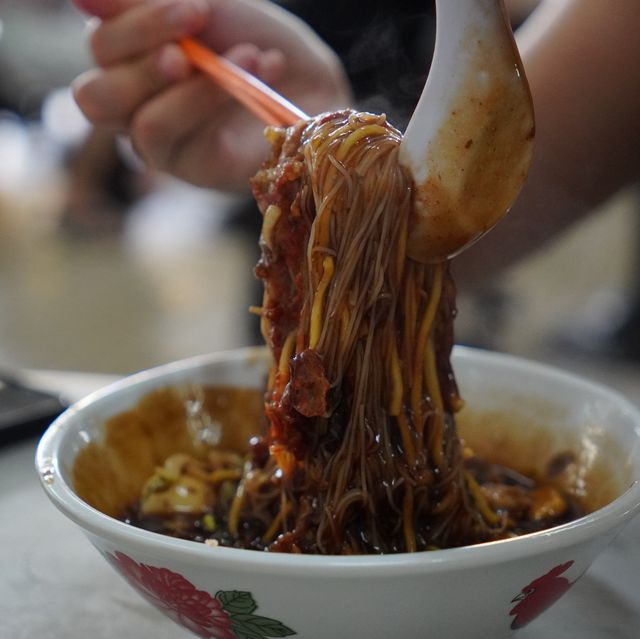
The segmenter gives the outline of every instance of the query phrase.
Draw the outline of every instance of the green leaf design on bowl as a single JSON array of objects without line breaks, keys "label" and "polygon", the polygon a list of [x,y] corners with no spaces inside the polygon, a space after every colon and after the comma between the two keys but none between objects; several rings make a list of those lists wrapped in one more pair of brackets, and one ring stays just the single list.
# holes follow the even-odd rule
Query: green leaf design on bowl
[{"label": "green leaf design on bowl", "polygon": [[250,592],[232,590],[234,591],[218,591],[215,596],[229,616],[233,630],[239,639],[263,639],[273,637],[285,637],[298,634],[293,630],[277,620],[259,615],[253,614],[257,607],[255,600]]}]

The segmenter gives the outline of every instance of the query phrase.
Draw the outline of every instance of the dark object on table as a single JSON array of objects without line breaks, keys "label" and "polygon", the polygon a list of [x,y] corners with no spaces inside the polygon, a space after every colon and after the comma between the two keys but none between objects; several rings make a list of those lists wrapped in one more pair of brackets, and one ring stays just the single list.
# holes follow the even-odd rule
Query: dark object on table
[{"label": "dark object on table", "polygon": [[24,438],[40,435],[45,429],[67,406],[60,396],[29,387],[10,377],[1,374],[0,379],[0,445],[6,444]]}]

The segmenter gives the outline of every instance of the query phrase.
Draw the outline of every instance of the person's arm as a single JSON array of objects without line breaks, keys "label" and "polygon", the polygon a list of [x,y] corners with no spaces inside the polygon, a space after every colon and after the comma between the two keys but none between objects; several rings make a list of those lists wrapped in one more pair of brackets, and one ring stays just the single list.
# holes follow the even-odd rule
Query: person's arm
[{"label": "person's arm", "polygon": [[611,2],[596,0],[547,0],[524,25],[517,36],[533,98],[536,115],[536,135],[534,157],[529,176],[521,194],[513,208],[497,226],[457,260],[456,266],[462,287],[489,282],[493,275],[544,244],[624,186],[640,177],[640,8],[637,0],[618,0]]}]

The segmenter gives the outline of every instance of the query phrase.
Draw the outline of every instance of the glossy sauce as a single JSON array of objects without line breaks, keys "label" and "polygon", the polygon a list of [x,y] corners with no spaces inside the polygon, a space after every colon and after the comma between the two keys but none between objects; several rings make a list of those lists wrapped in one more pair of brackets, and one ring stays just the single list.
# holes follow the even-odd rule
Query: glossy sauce
[{"label": "glossy sauce", "polygon": [[[103,441],[91,443],[78,453],[73,470],[75,488],[80,497],[102,512],[156,532],[168,533],[164,517],[141,517],[136,510],[143,486],[169,455],[182,452],[202,460],[212,447],[202,443],[199,428],[194,426],[193,402],[200,403],[200,420],[220,427],[217,448],[245,455],[249,448],[253,457],[260,452],[261,437],[251,437],[262,434],[261,421],[263,395],[262,391],[224,387],[189,387],[156,390],[144,397],[138,405],[105,421]],[[544,493],[546,485],[557,486],[568,498],[568,508],[551,525],[562,523],[602,506],[620,494],[625,477],[612,471],[615,448],[605,436],[596,443],[598,455],[587,460],[579,441],[574,441],[572,449],[567,449],[568,440],[559,440],[551,425],[542,426],[519,416],[502,412],[475,412],[465,409],[459,418],[459,428],[467,450],[473,449],[476,456],[467,460],[467,466],[480,484],[497,480],[510,489],[498,497],[509,500],[522,487],[530,487],[537,483],[542,489],[541,497],[548,500]],[[201,517],[185,516],[174,517],[172,534],[200,542],[207,538]],[[519,535],[539,528],[538,523],[522,521],[514,530]],[[239,545],[222,529],[217,533],[216,541],[225,545]],[[219,521],[226,519],[224,513],[217,513]]]},{"label": "glossy sauce", "polygon": [[[499,43],[483,41],[476,33],[468,32],[465,39],[473,54],[473,63],[466,76],[457,79],[458,91],[451,100],[448,113],[428,147],[424,158],[412,158],[409,166],[415,178],[415,214],[407,248],[408,255],[421,262],[430,262],[450,257],[478,239],[506,213],[524,183],[532,156],[535,128],[530,95],[522,71],[518,53],[512,41]],[[503,60],[514,60],[514,66],[506,66]]]}]

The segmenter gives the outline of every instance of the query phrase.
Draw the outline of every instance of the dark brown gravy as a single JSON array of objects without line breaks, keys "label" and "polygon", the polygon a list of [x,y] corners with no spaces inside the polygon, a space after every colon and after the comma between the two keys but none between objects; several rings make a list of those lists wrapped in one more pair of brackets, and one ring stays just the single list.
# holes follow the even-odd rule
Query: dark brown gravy
[{"label": "dark brown gravy", "polygon": [[549,406],[528,405],[523,412],[529,414],[536,413],[535,419],[519,414],[517,409],[519,402],[514,402],[514,410],[480,411],[465,408],[456,418],[460,435],[474,450],[478,456],[493,463],[506,466],[528,476],[540,478],[547,473],[549,464],[558,463],[559,458],[570,454],[573,462],[559,479],[563,489],[580,502],[587,513],[602,507],[620,495],[628,484],[624,469],[615,463],[624,457],[606,432],[603,424],[601,428],[582,429],[578,435],[554,429],[554,418],[560,419]]},{"label": "dark brown gravy", "polygon": [[77,454],[73,469],[73,483],[78,496],[97,509],[110,516],[117,517],[139,499],[141,490],[145,482],[171,453],[186,453],[198,457],[204,454],[207,446],[197,442],[198,433],[194,433],[194,419],[189,417],[185,405],[203,400],[201,415],[207,415],[215,426],[224,426],[216,429],[221,435],[216,447],[241,453],[246,452],[249,438],[260,431],[263,393],[257,390],[219,386],[204,388],[191,386],[182,388],[166,388],[149,393],[134,407],[107,420],[103,428],[104,436],[102,442],[91,442]]},{"label": "dark brown gravy", "polygon": [[[136,406],[109,419],[104,424],[102,441],[90,443],[77,454],[73,469],[73,481],[77,494],[88,503],[105,514],[121,518],[138,502],[143,485],[168,456],[174,453],[184,453],[202,458],[211,447],[198,441],[199,430],[204,422],[219,438],[215,448],[245,453],[250,436],[261,433],[263,391],[228,387],[191,387],[167,388],[148,393]],[[620,494],[624,479],[612,472],[615,455],[613,444],[603,437],[597,444],[596,455],[591,444],[587,455],[579,441],[562,439],[554,432],[552,422],[545,425],[510,412],[476,412],[466,409],[458,417],[459,429],[466,445],[485,461],[505,466],[530,477],[539,478],[545,476],[549,462],[554,459],[560,473],[559,478],[562,487],[586,513],[603,506]]]}]

